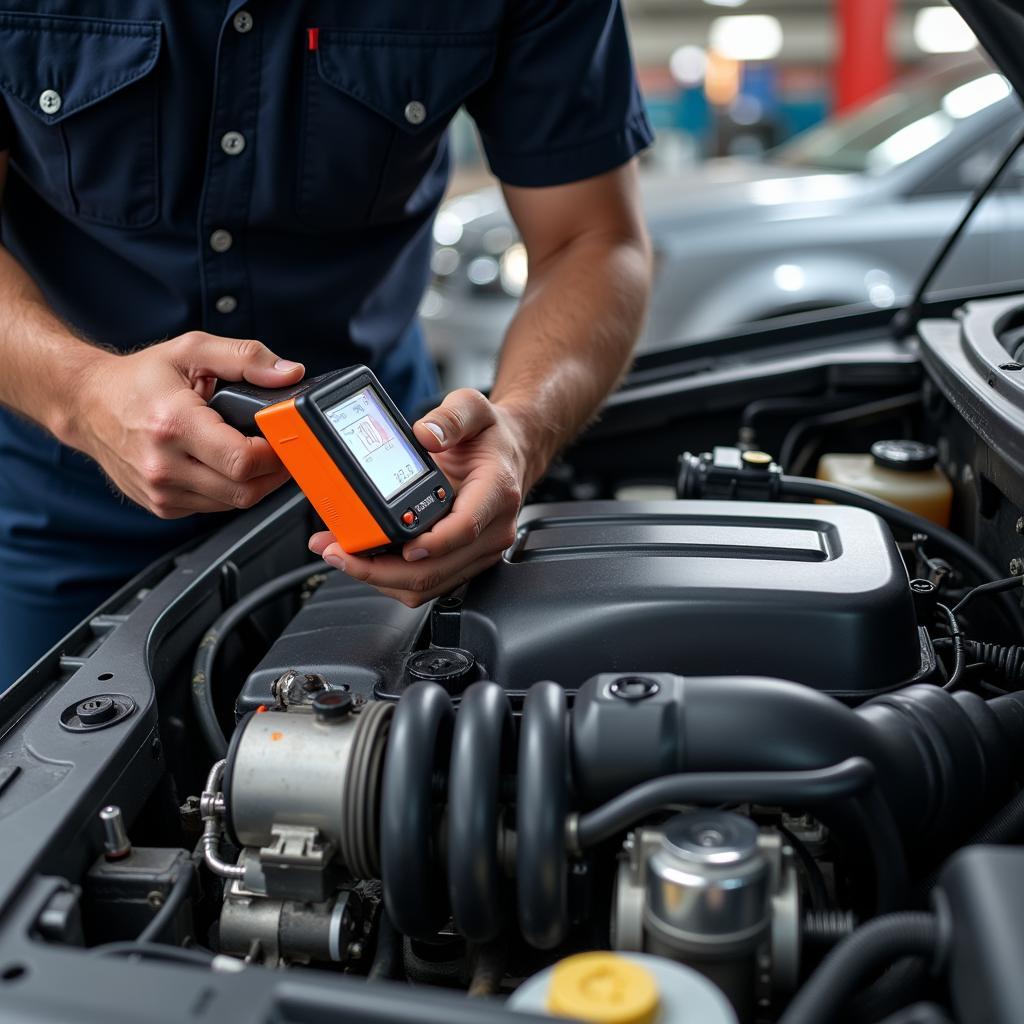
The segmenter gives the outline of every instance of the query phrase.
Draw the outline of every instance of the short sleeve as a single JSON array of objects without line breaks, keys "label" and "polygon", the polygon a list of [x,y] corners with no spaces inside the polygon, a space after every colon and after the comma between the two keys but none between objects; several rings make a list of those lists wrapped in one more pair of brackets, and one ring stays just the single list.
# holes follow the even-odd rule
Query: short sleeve
[{"label": "short sleeve", "polygon": [[488,82],[468,99],[465,106],[477,124],[492,172],[506,184],[527,187],[552,186],[590,178],[620,166],[653,142],[653,135],[636,81],[625,23],[619,0],[513,0],[508,21],[500,37],[494,71]]}]

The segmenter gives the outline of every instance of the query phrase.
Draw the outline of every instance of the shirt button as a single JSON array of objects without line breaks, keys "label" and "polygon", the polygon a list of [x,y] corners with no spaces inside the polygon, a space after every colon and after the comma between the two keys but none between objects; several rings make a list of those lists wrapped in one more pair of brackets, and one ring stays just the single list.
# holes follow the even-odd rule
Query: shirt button
[{"label": "shirt button", "polygon": [[245,137],[240,132],[234,131],[229,131],[223,135],[220,142],[222,150],[227,154],[233,156],[241,154],[245,147],[246,143]]},{"label": "shirt button", "polygon": [[232,23],[236,31],[243,34],[248,32],[252,29],[254,22],[251,14],[245,10],[240,10],[234,15]]},{"label": "shirt button", "polygon": [[427,115],[426,109],[423,103],[417,100],[413,100],[406,105],[404,112],[407,122],[413,125],[419,125],[423,123]]},{"label": "shirt button", "polygon": [[38,102],[40,107],[44,113],[52,115],[57,113],[60,109],[62,105],[62,98],[59,93],[51,89],[47,89],[40,94]]},{"label": "shirt button", "polygon": [[215,303],[215,307],[216,311],[222,314],[229,314],[234,312],[237,308],[237,299],[231,295],[225,295],[218,298]]},{"label": "shirt button", "polygon": [[221,253],[227,252],[231,247],[233,243],[233,237],[229,231],[222,229],[216,229],[210,236],[209,243],[214,252]]}]

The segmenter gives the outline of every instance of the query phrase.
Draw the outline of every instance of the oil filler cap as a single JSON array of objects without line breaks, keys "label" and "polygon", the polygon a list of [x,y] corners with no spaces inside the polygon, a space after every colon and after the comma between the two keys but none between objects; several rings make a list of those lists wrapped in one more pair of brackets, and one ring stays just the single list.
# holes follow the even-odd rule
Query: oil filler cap
[{"label": "oil filler cap", "polygon": [[938,455],[936,447],[922,442],[910,440],[882,440],[872,444],[870,451],[876,465],[884,468],[908,472],[927,471],[935,465]]},{"label": "oil filler cap", "polygon": [[604,952],[591,952],[576,955],[560,961],[553,969],[548,996],[548,1009],[551,1013],[597,1024],[649,1024],[654,1021],[659,1007],[659,992],[654,976],[642,965],[612,953]]}]

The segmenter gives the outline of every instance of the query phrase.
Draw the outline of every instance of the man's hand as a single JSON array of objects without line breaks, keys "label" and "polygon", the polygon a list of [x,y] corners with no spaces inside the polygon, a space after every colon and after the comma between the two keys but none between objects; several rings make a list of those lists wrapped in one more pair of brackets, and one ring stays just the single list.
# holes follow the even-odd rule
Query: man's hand
[{"label": "man's hand", "polygon": [[300,364],[281,359],[257,341],[225,339],[195,331],[125,356],[94,349],[83,372],[62,440],[95,458],[121,492],[162,519],[178,518],[189,514],[250,507],[289,478],[265,438],[246,437],[226,424],[207,404],[218,378],[233,381],[245,380],[262,387],[280,387],[296,383],[305,372]]},{"label": "man's hand", "polygon": [[310,539],[310,549],[336,568],[375,587],[412,608],[457,587],[499,560],[502,551],[513,543],[521,500],[528,481],[528,459],[514,413],[472,389],[461,389],[450,393],[441,405],[413,425],[417,437],[456,487],[457,494],[451,512],[429,531],[406,543],[400,555],[357,556],[342,550],[330,532],[317,533]]}]

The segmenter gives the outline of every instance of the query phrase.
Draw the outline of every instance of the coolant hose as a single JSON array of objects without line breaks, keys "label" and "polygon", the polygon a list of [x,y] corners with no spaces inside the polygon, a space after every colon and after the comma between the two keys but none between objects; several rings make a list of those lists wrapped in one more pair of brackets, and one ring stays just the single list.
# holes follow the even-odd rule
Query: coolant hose
[{"label": "coolant hose", "polygon": [[777,1024],[829,1024],[839,1019],[849,1002],[880,970],[907,956],[924,956],[934,961],[940,953],[940,926],[933,913],[906,912],[882,916],[865,924],[839,943],[827,956],[795,996]]},{"label": "coolant hose", "polygon": [[[873,512],[889,523],[912,533],[924,533],[941,549],[970,567],[974,574],[983,582],[993,581],[1003,576],[993,563],[969,543],[951,531],[920,516],[884,500],[855,489],[815,479],[785,475],[781,477],[779,493],[782,498],[805,498],[858,507]],[[1009,594],[999,593],[999,599],[1012,620],[1024,633],[1024,615],[1019,604]]]},{"label": "coolant hose", "polygon": [[215,702],[214,670],[217,658],[225,640],[239,624],[264,605],[295,588],[307,580],[324,572],[323,562],[316,562],[299,567],[269,581],[249,593],[227,609],[209,628],[202,638],[194,658],[191,681],[192,700],[200,729],[215,760],[226,757],[228,745],[216,713]]}]

